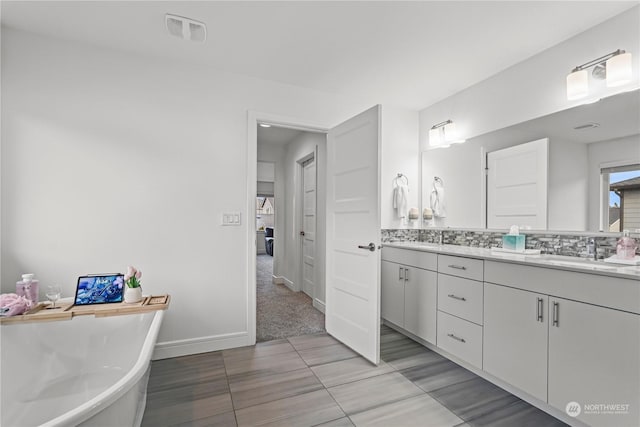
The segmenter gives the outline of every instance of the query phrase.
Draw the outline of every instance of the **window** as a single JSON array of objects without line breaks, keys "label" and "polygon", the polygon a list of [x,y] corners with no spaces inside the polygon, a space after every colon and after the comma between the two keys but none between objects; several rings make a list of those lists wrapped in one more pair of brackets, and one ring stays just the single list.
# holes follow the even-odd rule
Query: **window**
[{"label": "window", "polygon": [[608,227],[605,231],[618,232],[627,229],[633,231],[640,229],[640,164],[634,164],[615,167],[605,168],[601,170],[603,186],[603,198],[608,201],[606,211],[603,216],[607,219],[606,223]]}]

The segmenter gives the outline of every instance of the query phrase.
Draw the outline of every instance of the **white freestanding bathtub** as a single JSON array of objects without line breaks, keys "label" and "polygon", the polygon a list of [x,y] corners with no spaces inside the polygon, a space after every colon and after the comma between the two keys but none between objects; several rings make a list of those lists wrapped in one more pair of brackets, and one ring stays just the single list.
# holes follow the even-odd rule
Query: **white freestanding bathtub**
[{"label": "white freestanding bathtub", "polygon": [[51,426],[138,426],[141,422],[146,402],[146,390],[152,353],[163,316],[163,310],[145,313],[105,317],[81,316],[65,321],[41,322],[28,322],[17,324],[5,324],[0,327],[1,387],[0,425],[4,427]]}]

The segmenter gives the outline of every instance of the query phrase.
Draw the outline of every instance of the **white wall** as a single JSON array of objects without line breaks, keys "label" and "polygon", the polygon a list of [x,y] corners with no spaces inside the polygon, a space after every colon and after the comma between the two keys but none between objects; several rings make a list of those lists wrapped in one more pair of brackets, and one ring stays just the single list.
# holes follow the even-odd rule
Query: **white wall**
[{"label": "white wall", "polygon": [[[484,208],[483,194],[485,182],[483,170],[485,165],[484,157],[486,153],[528,142],[544,137],[516,136],[510,131],[497,131],[468,140],[465,144],[455,145],[445,149],[433,149],[422,152],[423,194],[423,206],[428,207],[433,177],[438,176],[444,180],[447,212],[447,217],[434,225],[467,228],[485,228],[483,212]],[[548,198],[548,230],[586,230],[587,222],[587,145],[554,139],[549,140]]]},{"label": "white wall", "polygon": [[420,227],[420,222],[408,222],[400,220],[393,209],[392,198],[394,186],[394,180],[399,172],[403,174],[409,179],[409,193],[408,208],[420,206],[420,188],[418,126],[418,115],[416,111],[391,108],[383,106],[382,111],[382,138],[383,142],[381,160],[381,224],[383,229],[409,228]]},{"label": "white wall", "polygon": [[[261,111],[317,123],[337,124],[373,105],[369,100],[357,100],[260,80],[219,73],[211,69],[54,40],[2,28],[2,292],[10,292],[22,272],[34,272],[43,284],[60,283],[66,297],[72,294],[78,274],[124,270],[129,263],[143,270],[143,291],[151,294],[170,292],[173,298],[159,337],[161,353],[166,356],[248,344],[247,220],[253,221],[254,213],[247,212],[247,110]],[[242,211],[243,223],[240,227],[220,226],[222,212]]]},{"label": "white wall", "polygon": [[589,193],[589,229],[594,230],[599,230],[600,222],[600,171],[601,167],[610,167],[614,165],[629,164],[636,164],[640,163],[640,135],[633,135],[628,137],[594,143],[588,145],[588,157],[589,167],[588,171]]},{"label": "white wall", "polygon": [[596,99],[638,87],[640,79],[640,6],[631,9],[613,18],[477,84],[420,111],[420,145],[422,150],[427,149],[429,128],[433,125],[448,119],[455,121],[462,137],[469,138],[578,105],[586,101],[567,101],[565,81],[567,75],[574,67],[618,49],[624,49],[633,54],[633,81],[621,87],[607,89],[604,84],[591,84],[593,95],[589,99]]}]

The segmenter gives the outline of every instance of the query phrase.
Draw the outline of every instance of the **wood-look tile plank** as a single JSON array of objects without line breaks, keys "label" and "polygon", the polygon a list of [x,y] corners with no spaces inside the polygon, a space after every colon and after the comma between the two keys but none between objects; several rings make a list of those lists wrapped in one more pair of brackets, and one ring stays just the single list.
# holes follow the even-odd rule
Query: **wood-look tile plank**
[{"label": "wood-look tile plank", "polygon": [[563,427],[568,425],[522,400],[519,400],[510,405],[495,409],[491,412],[472,419],[468,420],[467,424],[471,427],[509,427],[513,426],[524,427]]},{"label": "wood-look tile plank", "polygon": [[259,343],[253,346],[249,346],[223,350],[222,355],[225,360],[233,359],[237,360],[241,360],[274,355],[295,351],[295,349],[285,338],[280,340],[276,340]]},{"label": "wood-look tile plank", "polygon": [[424,394],[418,396],[386,404],[367,411],[358,413],[350,416],[351,419],[356,426],[386,427],[390,426],[417,427],[431,426],[444,427],[452,427],[463,421],[430,396]]},{"label": "wood-look tile plank", "polygon": [[287,340],[294,346],[296,350],[303,350],[316,347],[321,347],[331,345],[340,344],[340,342],[328,334],[326,333],[319,333],[321,334],[306,335],[295,337],[291,337]]},{"label": "wood-look tile plank", "polygon": [[455,384],[429,392],[429,394],[458,416],[465,421],[493,412],[510,405],[520,399],[493,384],[479,377],[477,377],[471,380]]},{"label": "wood-look tile plank", "polygon": [[437,353],[432,351],[418,343],[408,338],[404,338],[387,343],[381,346],[381,359],[398,370],[401,370],[416,366],[433,363],[437,361],[446,360],[445,358]]},{"label": "wood-look tile plank", "polygon": [[[230,411],[224,413],[200,419],[190,421],[179,424],[177,424],[177,427],[236,427],[237,425],[234,411]],[[159,425],[155,426],[159,427]]]},{"label": "wood-look tile plank", "polygon": [[227,412],[232,411],[233,409],[230,393],[225,393],[204,398],[185,401],[180,401],[159,406],[154,405],[146,409],[143,418],[142,425],[151,427],[164,426],[170,426],[210,417]]},{"label": "wood-look tile plank", "polygon": [[371,409],[389,402],[403,399],[425,393],[398,372],[391,373],[329,388],[328,390],[344,411],[349,415]]},{"label": "wood-look tile plank", "polygon": [[330,421],[326,423],[320,424],[312,427],[354,427],[354,425],[347,416],[336,420]]},{"label": "wood-look tile plank", "polygon": [[148,385],[148,391],[152,392],[164,390],[185,385],[194,384],[222,379],[226,377],[224,362],[221,354],[217,352],[161,360],[152,362],[150,375]]},{"label": "wood-look tile plank", "polygon": [[218,380],[190,385],[186,385],[156,392],[148,392],[147,397],[147,403],[146,407],[151,410],[164,406],[203,400],[225,394],[229,394],[229,386],[225,378]]},{"label": "wood-look tile plank", "polygon": [[227,376],[231,379],[235,376],[240,375],[272,374],[286,372],[308,367],[301,357],[294,351],[285,353],[262,357],[238,360],[233,358],[225,360]]},{"label": "wood-look tile plank", "polygon": [[361,357],[356,357],[348,359],[316,366],[311,368],[316,375],[325,387],[332,387],[338,385],[356,381],[388,373],[395,371],[391,366],[382,361],[378,366],[374,365],[368,361]]},{"label": "wood-look tile plank", "polygon": [[299,370],[263,376],[256,376],[242,377],[230,380],[230,387],[235,410],[268,402],[298,395],[318,390],[323,388],[321,383],[309,368],[305,368]]},{"label": "wood-look tile plank", "polygon": [[474,373],[466,369],[447,359],[437,360],[432,363],[425,364],[417,366],[400,371],[403,375],[423,390],[428,392],[455,384],[473,379],[477,377]]},{"label": "wood-look tile plank", "polygon": [[253,406],[236,411],[236,418],[239,426],[311,426],[338,419],[345,416],[343,412],[326,390],[320,390],[288,398]]},{"label": "wood-look tile plank", "polygon": [[297,351],[308,366],[312,366],[358,357],[360,356],[352,350],[342,344],[337,344],[321,347],[315,347]]}]

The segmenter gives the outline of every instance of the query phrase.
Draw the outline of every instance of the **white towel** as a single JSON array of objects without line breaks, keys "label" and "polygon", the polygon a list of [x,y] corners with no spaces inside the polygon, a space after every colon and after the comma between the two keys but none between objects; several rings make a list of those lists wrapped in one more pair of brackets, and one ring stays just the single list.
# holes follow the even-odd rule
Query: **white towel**
[{"label": "white towel", "polygon": [[430,203],[434,218],[435,217],[442,218],[446,218],[445,193],[443,182],[439,180],[434,180],[433,185],[433,189],[430,196]]},{"label": "white towel", "polygon": [[393,202],[393,206],[396,211],[397,217],[401,219],[407,217],[408,195],[409,190],[407,185],[401,184],[397,184],[394,189]]}]

